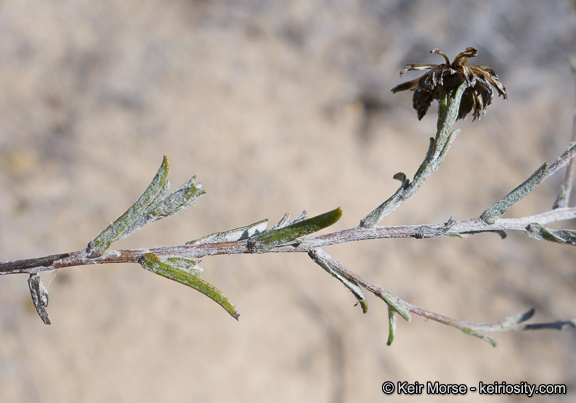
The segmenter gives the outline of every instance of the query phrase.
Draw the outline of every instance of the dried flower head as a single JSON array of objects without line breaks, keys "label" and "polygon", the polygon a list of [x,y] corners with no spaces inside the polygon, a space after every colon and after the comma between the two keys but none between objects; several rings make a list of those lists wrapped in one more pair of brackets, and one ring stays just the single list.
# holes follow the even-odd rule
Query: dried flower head
[{"label": "dried flower head", "polygon": [[492,68],[485,66],[466,66],[469,59],[477,56],[477,49],[468,46],[465,51],[457,55],[452,64],[446,55],[437,48],[429,52],[434,53],[444,57],[446,63],[437,65],[428,63],[407,64],[400,72],[400,76],[411,70],[430,70],[419,78],[400,84],[392,89],[393,93],[409,90],[414,90],[413,105],[420,121],[424,117],[433,100],[439,100],[443,92],[453,90],[466,81],[468,87],[463,94],[459,111],[458,119],[462,119],[473,110],[473,120],[478,119],[485,113],[487,106],[491,104],[494,87],[505,100],[507,98],[506,89],[498,79],[497,75]]}]

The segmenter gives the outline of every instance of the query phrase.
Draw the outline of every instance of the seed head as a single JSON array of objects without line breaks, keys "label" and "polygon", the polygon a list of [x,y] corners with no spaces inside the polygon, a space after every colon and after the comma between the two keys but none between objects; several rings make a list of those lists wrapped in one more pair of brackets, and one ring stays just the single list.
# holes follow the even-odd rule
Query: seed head
[{"label": "seed head", "polygon": [[442,56],[446,62],[442,64],[418,63],[406,65],[400,72],[400,76],[411,70],[430,70],[421,77],[398,85],[392,89],[393,93],[409,90],[414,90],[413,105],[420,121],[424,117],[433,100],[439,100],[443,92],[449,91],[456,88],[466,81],[468,86],[462,97],[459,112],[458,119],[462,119],[473,110],[473,120],[480,119],[485,114],[487,106],[491,104],[494,88],[503,98],[507,99],[506,89],[492,68],[485,66],[466,66],[469,59],[477,56],[477,49],[468,46],[465,51],[457,55],[452,64],[446,55],[437,48],[429,52]]}]

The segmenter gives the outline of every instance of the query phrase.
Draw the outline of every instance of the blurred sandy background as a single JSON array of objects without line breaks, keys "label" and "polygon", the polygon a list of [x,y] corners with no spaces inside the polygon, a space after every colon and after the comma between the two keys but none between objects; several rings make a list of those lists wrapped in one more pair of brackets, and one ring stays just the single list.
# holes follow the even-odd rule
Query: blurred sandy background
[{"label": "blurred sandy background", "polygon": [[[175,244],[263,219],[279,220],[286,211],[296,216],[305,208],[313,216],[341,205],[344,216],[332,229],[350,228],[398,188],[392,177],[399,170],[412,177],[436,128],[434,112],[418,123],[409,94],[392,95],[389,89],[400,82],[398,70],[408,62],[443,62],[427,52],[437,46],[452,58],[469,45],[480,51],[473,63],[493,66],[508,89],[509,101],[497,98],[479,123],[458,122],[463,131],[442,167],[408,203],[384,221],[383,225],[433,223],[476,216],[531,174],[543,161],[553,161],[569,142],[575,87],[565,56],[576,54],[576,15],[569,0],[477,1],[121,1],[11,1],[0,4],[0,260],[4,261],[82,249],[90,239],[134,202],[153,177],[165,153],[172,163],[169,178],[175,188],[195,174],[207,191],[196,207],[147,228],[114,246],[121,248]],[[0,402],[218,402],[222,401],[347,402],[403,400],[381,394],[381,385],[385,380],[476,384],[483,382],[567,383],[571,393],[576,387],[576,332],[500,333],[497,348],[453,329],[414,317],[412,323],[399,323],[396,342],[388,348],[386,305],[370,296],[370,313],[362,315],[351,294],[304,255],[206,257],[204,277],[226,292],[242,311],[239,323],[203,295],[131,265],[91,266],[42,275],[50,290],[50,326],[43,325],[32,306],[24,275],[0,277]],[[463,320],[489,322],[536,307],[536,322],[575,318],[575,249],[536,241],[512,232],[506,240],[490,234],[461,239],[369,241],[332,247],[326,250],[366,279],[423,308]],[[531,215],[550,208],[562,178],[562,172],[512,210],[508,216]],[[475,393],[452,399],[459,402],[485,401]],[[518,401],[519,397],[492,397],[500,401]],[[421,396],[426,401],[444,401],[443,397]]]}]

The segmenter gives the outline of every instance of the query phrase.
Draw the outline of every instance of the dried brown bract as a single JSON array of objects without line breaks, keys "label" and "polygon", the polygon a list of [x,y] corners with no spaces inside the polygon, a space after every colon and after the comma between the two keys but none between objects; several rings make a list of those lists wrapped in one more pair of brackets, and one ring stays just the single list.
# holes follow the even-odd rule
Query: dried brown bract
[{"label": "dried brown bract", "polygon": [[477,49],[468,46],[465,51],[457,55],[452,64],[446,55],[437,48],[429,52],[443,56],[446,62],[442,64],[418,63],[406,65],[400,72],[400,76],[411,70],[430,70],[419,78],[400,84],[392,89],[393,93],[409,90],[414,90],[413,101],[413,106],[420,120],[424,117],[433,100],[439,100],[442,94],[456,88],[466,81],[468,86],[462,97],[459,112],[458,119],[462,119],[473,110],[473,120],[478,119],[485,113],[487,106],[491,104],[494,87],[505,100],[507,98],[506,89],[498,79],[497,75],[492,68],[485,66],[466,66],[469,59],[477,56]]}]

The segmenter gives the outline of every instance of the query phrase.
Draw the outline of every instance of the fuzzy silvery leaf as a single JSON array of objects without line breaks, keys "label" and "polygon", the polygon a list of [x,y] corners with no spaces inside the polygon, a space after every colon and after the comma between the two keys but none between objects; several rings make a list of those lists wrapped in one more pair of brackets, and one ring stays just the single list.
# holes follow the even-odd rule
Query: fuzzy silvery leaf
[{"label": "fuzzy silvery leaf", "polygon": [[269,220],[265,219],[252,224],[227,231],[214,233],[186,243],[190,245],[197,245],[209,243],[224,242],[232,242],[246,239],[259,234],[266,230],[268,222]]},{"label": "fuzzy silvery leaf", "polygon": [[103,255],[113,242],[127,236],[132,232],[131,227],[135,221],[145,213],[148,206],[167,191],[169,184],[166,180],[169,168],[168,159],[164,156],[163,161],[159,169],[151,183],[141,196],[127,211],[89,242],[86,250],[88,257],[95,258]]}]

